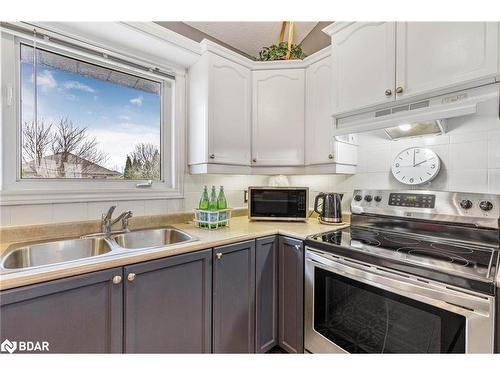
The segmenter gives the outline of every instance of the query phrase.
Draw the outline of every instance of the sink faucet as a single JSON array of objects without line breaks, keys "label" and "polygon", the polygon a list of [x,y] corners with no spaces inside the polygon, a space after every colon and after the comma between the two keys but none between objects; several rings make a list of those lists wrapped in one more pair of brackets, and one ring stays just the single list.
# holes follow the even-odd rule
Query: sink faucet
[{"label": "sink faucet", "polygon": [[122,230],[126,232],[130,231],[129,230],[128,225],[128,220],[133,216],[132,211],[126,211],[120,214],[116,219],[112,220],[112,215],[116,207],[117,206],[111,206],[107,212],[107,213],[102,215],[101,227],[103,233],[108,234],[111,232],[111,227],[120,220],[122,223]]}]

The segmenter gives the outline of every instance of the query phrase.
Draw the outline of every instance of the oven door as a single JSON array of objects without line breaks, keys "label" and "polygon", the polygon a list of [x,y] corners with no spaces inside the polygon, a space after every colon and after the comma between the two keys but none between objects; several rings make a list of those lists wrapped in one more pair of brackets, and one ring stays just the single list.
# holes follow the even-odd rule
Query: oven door
[{"label": "oven door", "polygon": [[320,251],[307,248],[305,262],[305,350],[312,353],[493,353],[494,317],[494,298],[465,291],[428,280],[411,277],[400,273],[337,257]]}]

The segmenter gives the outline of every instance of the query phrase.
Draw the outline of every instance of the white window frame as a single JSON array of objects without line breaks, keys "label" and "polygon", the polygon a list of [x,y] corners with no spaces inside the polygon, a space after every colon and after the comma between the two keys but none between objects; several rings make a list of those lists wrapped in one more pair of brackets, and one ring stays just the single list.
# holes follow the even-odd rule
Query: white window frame
[{"label": "white window frame", "polygon": [[[175,80],[151,73],[139,71],[132,67],[109,61],[104,57],[100,59],[65,46],[61,47],[54,43],[37,41],[37,47],[94,64],[162,82],[161,151],[161,181],[154,181],[151,187],[142,188],[136,186],[145,180],[119,180],[65,179],[21,179],[20,174],[21,167],[20,78],[20,44],[34,45],[32,41],[8,34],[3,32],[1,36],[0,55],[1,66],[0,79],[2,94],[2,125],[0,135],[1,149],[0,156],[1,180],[0,205],[72,202],[107,201],[177,198],[182,198],[183,166],[185,115],[185,76],[176,74]],[[171,84],[171,89],[167,89],[167,83]]]}]

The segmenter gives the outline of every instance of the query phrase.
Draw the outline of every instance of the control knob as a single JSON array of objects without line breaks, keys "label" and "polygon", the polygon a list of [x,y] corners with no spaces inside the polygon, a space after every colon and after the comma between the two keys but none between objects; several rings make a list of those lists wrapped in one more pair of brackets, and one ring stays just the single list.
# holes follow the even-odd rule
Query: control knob
[{"label": "control knob", "polygon": [[493,204],[489,201],[481,201],[479,205],[480,209],[484,211],[489,211],[493,208]]},{"label": "control knob", "polygon": [[355,195],[354,198],[354,200],[359,202],[360,201],[362,200],[362,196],[360,195]]},{"label": "control knob", "polygon": [[473,204],[472,203],[471,201],[467,199],[463,199],[462,201],[461,199],[460,205],[463,209],[467,209],[466,210],[471,208]]},{"label": "control knob", "polygon": [[374,199],[376,202],[381,202],[382,198],[381,196],[375,196]]},{"label": "control knob", "polygon": [[372,196],[370,195],[366,195],[364,198],[365,201],[370,202],[372,201]]}]

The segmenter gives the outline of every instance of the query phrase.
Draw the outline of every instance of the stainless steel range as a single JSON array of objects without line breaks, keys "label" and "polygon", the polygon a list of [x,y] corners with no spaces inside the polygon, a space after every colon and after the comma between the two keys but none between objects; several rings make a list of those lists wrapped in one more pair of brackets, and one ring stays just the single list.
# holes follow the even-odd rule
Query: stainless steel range
[{"label": "stainless steel range", "polygon": [[404,191],[378,190],[356,190],[351,205],[351,227],[310,236],[306,239],[305,272],[305,347],[308,352],[392,353],[490,353],[494,351],[496,277],[499,261],[500,196],[493,195],[414,190]]}]

